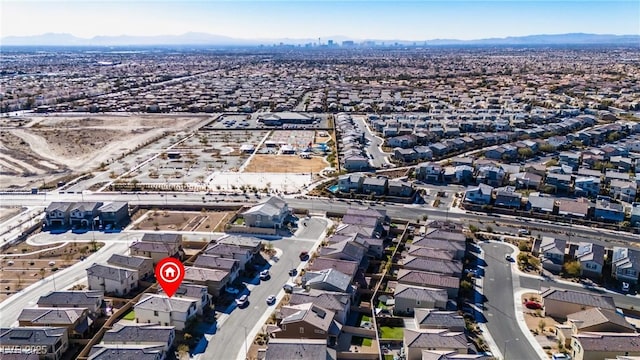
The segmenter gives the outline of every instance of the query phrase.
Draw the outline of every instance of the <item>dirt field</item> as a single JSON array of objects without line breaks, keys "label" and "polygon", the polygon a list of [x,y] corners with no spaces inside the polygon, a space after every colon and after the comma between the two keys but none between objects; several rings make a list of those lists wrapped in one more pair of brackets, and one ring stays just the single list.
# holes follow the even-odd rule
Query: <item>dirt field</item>
[{"label": "dirt field", "polygon": [[183,212],[161,211],[150,211],[141,217],[141,221],[136,223],[133,227],[137,230],[167,230],[190,231],[206,232],[215,231],[222,231],[226,222],[233,216],[233,212],[215,212],[211,211],[201,212]]},{"label": "dirt field", "polygon": [[256,154],[243,172],[255,172],[278,173],[317,173],[330,165],[322,158],[318,157],[312,157],[309,159],[303,159],[296,155],[264,155]]},{"label": "dirt field", "polygon": [[204,117],[161,116],[97,115],[93,116],[79,115],[64,115],[62,116],[44,116],[24,117],[20,128],[0,132],[0,165],[4,171],[0,175],[0,183],[7,187],[14,185],[24,187],[36,183],[41,184],[43,179],[47,180],[73,171],[80,172],[89,170],[122,154],[168,131],[176,131],[194,125]]},{"label": "dirt field", "polygon": [[[548,346],[552,349],[545,349],[551,354],[559,351],[558,350],[557,338],[554,333],[555,327],[558,323],[551,317],[547,317],[537,316],[536,311],[524,308],[524,318],[528,328],[533,332],[536,339],[543,347]],[[527,293],[522,296],[521,301],[528,300],[533,298],[537,301],[541,301],[537,293]],[[541,325],[544,325],[544,330],[541,332]]]},{"label": "dirt field", "polygon": [[24,210],[24,208],[14,207],[0,207],[0,222],[4,221],[18,214],[22,211]]},{"label": "dirt field", "polygon": [[51,275],[60,269],[65,268],[79,262],[81,258],[90,255],[95,245],[96,250],[105,244],[97,243],[93,244],[85,243],[69,243],[65,245],[61,243],[38,247],[29,245],[24,242],[10,248],[0,256],[0,302],[17,292],[27,287],[37,281]]}]

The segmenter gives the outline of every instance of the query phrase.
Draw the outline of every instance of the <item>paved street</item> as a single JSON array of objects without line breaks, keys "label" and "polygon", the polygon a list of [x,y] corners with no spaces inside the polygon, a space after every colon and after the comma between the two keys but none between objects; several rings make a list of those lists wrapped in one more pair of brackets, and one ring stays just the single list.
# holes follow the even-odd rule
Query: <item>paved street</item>
[{"label": "paved street", "polygon": [[367,152],[371,155],[370,161],[373,166],[379,168],[388,163],[385,158],[388,154],[382,152],[380,147],[384,141],[382,139],[374,135],[365,124],[365,116],[354,116],[354,122],[359,130],[363,132],[368,143],[366,147]]},{"label": "paved street", "polygon": [[512,279],[511,265],[505,259],[505,255],[512,252],[511,248],[505,245],[492,243],[486,243],[479,245],[484,251],[484,259],[487,264],[485,268],[485,274],[483,282],[483,290],[486,300],[484,314],[487,320],[487,327],[502,355],[502,359],[511,360],[534,360],[539,359],[535,351],[522,332],[515,318],[514,295],[514,283],[519,284],[519,279]]},{"label": "paved street", "polygon": [[225,360],[234,359],[245,351],[245,335],[251,331],[265,312],[272,311],[275,307],[266,305],[266,298],[270,295],[276,295],[281,291],[284,284],[291,280],[287,273],[291,268],[299,266],[300,262],[299,255],[301,251],[310,251],[315,243],[327,226],[326,220],[314,218],[307,221],[309,230],[303,230],[302,238],[294,238],[275,240],[271,244],[283,251],[278,260],[270,269],[271,276],[270,280],[262,281],[257,286],[247,285],[251,290],[248,307],[242,309],[234,308],[229,315],[211,338],[205,352],[196,358],[202,359]]}]

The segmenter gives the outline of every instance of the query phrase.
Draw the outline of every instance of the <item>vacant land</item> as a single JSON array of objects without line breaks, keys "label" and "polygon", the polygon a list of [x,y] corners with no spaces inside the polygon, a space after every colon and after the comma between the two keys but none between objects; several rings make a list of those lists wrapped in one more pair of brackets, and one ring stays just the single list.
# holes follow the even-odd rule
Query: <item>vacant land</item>
[{"label": "vacant land", "polygon": [[45,246],[35,246],[22,242],[6,250],[0,257],[0,301],[2,301],[10,296],[36,282],[53,274],[60,269],[66,268],[80,261],[90,254],[104,245],[103,243],[58,243]]},{"label": "vacant land", "polygon": [[49,180],[54,177],[73,172],[83,172],[96,167],[104,162],[108,162],[167,132],[178,131],[193,125],[202,120],[202,117],[170,116],[97,115],[93,116],[62,115],[60,116],[42,116],[24,117],[21,127],[0,132],[0,164],[5,171],[0,176],[0,182],[5,186],[17,186],[24,187],[42,183],[42,179]]},{"label": "vacant land", "polygon": [[4,221],[18,214],[22,211],[24,210],[24,208],[14,207],[0,207],[0,222]]},{"label": "vacant land", "polygon": [[256,154],[245,169],[245,172],[287,173],[317,173],[330,165],[322,158],[318,157],[312,157],[308,159],[303,159],[296,155],[264,155]]},{"label": "vacant land", "polygon": [[234,212],[226,212],[222,211],[218,212],[211,211],[197,212],[184,212],[162,211],[150,211],[141,217],[141,220],[134,225],[134,229],[139,230],[155,230],[160,231],[164,230],[185,231],[197,231],[202,232],[221,231],[225,223],[233,216]]}]

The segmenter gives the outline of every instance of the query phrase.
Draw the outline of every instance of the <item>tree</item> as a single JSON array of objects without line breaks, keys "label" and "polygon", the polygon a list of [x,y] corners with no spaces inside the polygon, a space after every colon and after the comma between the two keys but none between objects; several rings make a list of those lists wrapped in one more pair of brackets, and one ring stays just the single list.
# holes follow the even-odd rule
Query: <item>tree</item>
[{"label": "tree", "polygon": [[522,147],[517,150],[519,157],[525,159],[531,158],[534,154],[533,150],[530,148],[526,147]]},{"label": "tree", "polygon": [[577,277],[580,275],[581,271],[580,262],[578,261],[570,261],[572,262],[568,262],[563,265],[564,271],[568,276],[573,277]]},{"label": "tree", "polygon": [[546,327],[546,322],[542,319],[541,319],[538,324],[538,328],[540,329],[540,332],[544,332],[544,328]]}]

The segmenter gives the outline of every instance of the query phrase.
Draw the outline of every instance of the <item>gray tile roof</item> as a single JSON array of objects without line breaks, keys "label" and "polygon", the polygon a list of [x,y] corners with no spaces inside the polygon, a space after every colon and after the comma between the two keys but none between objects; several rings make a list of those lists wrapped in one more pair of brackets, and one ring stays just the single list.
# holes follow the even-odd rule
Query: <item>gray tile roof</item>
[{"label": "gray tile roof", "polygon": [[398,272],[397,278],[399,283],[412,284],[418,284],[429,287],[436,287],[456,289],[459,287],[459,279],[454,277],[446,276],[440,274],[414,270],[400,269]]},{"label": "gray tile roof", "polygon": [[611,296],[603,295],[597,295],[589,293],[571,290],[551,288],[544,290],[541,295],[544,300],[550,299],[568,303],[584,305],[586,306],[599,307],[605,309],[615,309],[615,302]]},{"label": "gray tile roof", "polygon": [[107,261],[108,264],[116,266],[121,267],[138,270],[146,263],[151,263],[152,259],[151,258],[136,256],[129,256],[117,254],[113,254]]},{"label": "gray tile roof", "polygon": [[284,200],[278,197],[271,197],[264,202],[250,208],[250,209],[244,212],[244,214],[251,214],[255,213],[268,216],[279,216],[286,203]]},{"label": "gray tile roof", "polygon": [[445,330],[438,332],[421,332],[404,329],[405,346],[412,348],[446,349],[462,348],[466,348],[468,343],[466,336],[461,332],[449,332]]},{"label": "gray tile roof", "polygon": [[158,360],[162,358],[164,350],[162,346],[129,345],[115,344],[108,345],[104,344],[101,344],[92,346],[88,360]]},{"label": "gray tile roof", "polygon": [[398,284],[395,290],[394,298],[405,298],[407,299],[424,301],[445,302],[448,300],[448,295],[445,289],[437,289],[414,286],[411,286],[403,284]]},{"label": "gray tile roof", "polygon": [[78,320],[82,318],[87,310],[87,308],[45,308],[37,307],[35,308],[24,308],[18,317],[18,321],[29,322],[33,324],[39,324],[45,326],[50,324],[63,325],[70,325],[75,324]]},{"label": "gray tile roof", "polygon": [[108,279],[116,281],[122,281],[125,279],[131,278],[135,276],[135,272],[129,269],[122,268],[94,263],[93,265],[86,270],[88,275],[93,276],[100,278]]},{"label": "gray tile roof", "polygon": [[415,317],[417,325],[424,328],[439,329],[446,329],[450,330],[455,329],[465,330],[465,322],[463,317],[456,312],[452,311],[440,311],[432,309],[428,309],[416,308],[414,317]]},{"label": "gray tile roof", "polygon": [[627,328],[631,332],[635,332],[635,327],[628,322],[623,315],[620,314],[613,310],[596,308],[591,308],[582,311],[567,315],[567,319],[580,322],[576,325],[578,329],[583,329],[589,327],[607,323],[616,325],[622,328]]},{"label": "gray tile roof", "polygon": [[177,298],[175,297],[169,298],[163,295],[150,294],[146,294],[138,303],[134,305],[134,308],[138,308],[161,311],[162,312],[170,312],[174,311],[183,312],[187,313],[191,305],[195,305],[195,301],[182,298]]},{"label": "gray tile roof", "polygon": [[332,311],[310,303],[302,304],[290,306],[282,306],[281,311],[283,318],[280,324],[288,324],[302,322],[307,323],[317,328],[322,329],[328,332],[332,324],[335,313]]},{"label": "gray tile roof", "polygon": [[344,311],[350,303],[350,295],[344,293],[310,289],[309,291],[295,292],[291,294],[290,300],[289,304],[294,305],[301,304],[310,302],[319,306],[335,312]]},{"label": "gray tile roof", "polygon": [[636,333],[591,333],[587,332],[571,336],[574,338],[578,339],[582,348],[586,352],[592,351],[605,352],[617,352],[621,353],[628,352],[640,353],[640,334]]},{"label": "gray tile roof", "polygon": [[335,269],[353,278],[353,277],[357,271],[359,264],[358,262],[345,260],[334,259],[328,258],[319,257],[315,259],[311,265],[308,270],[311,271],[319,271],[327,269]]},{"label": "gray tile roof", "polygon": [[270,339],[265,356],[265,360],[333,360],[337,359],[335,350],[327,348],[326,340],[322,339],[276,339]]},{"label": "gray tile roof", "polygon": [[107,212],[116,212],[125,207],[129,208],[128,207],[128,202],[121,202],[117,201],[115,202],[110,202],[106,203],[99,208],[99,211],[104,213]]},{"label": "gray tile roof", "polygon": [[54,306],[80,306],[93,307],[98,302],[102,302],[104,295],[102,291],[55,291],[43,296],[38,300],[37,305],[41,307]]},{"label": "gray tile roof", "polygon": [[158,242],[163,243],[180,244],[182,240],[182,234],[160,233],[145,233],[140,241],[147,242]]},{"label": "gray tile roof", "polygon": [[238,267],[239,261],[236,259],[224,258],[213,255],[203,254],[198,256],[194,262],[194,266],[198,267],[223,270],[230,271],[234,266]]},{"label": "gray tile roof", "polygon": [[13,328],[0,328],[0,346],[5,345],[31,345],[35,344],[40,345],[53,345],[62,337],[66,338],[68,333],[66,328],[62,327],[15,327]]},{"label": "gray tile roof", "polygon": [[124,325],[120,324],[116,324],[113,328],[105,333],[102,339],[103,343],[125,343],[129,342],[146,343],[157,343],[168,344],[170,340],[174,337],[175,331],[173,326],[163,326],[144,324],[130,324]]},{"label": "gray tile roof", "polygon": [[407,269],[413,269],[417,270],[434,272],[442,274],[461,274],[462,272],[463,266],[461,262],[456,260],[450,261],[431,258],[426,258],[410,256],[406,256],[402,261],[403,267]]},{"label": "gray tile roof", "polygon": [[316,284],[325,283],[330,285],[334,288],[344,292],[348,292],[350,287],[351,281],[351,277],[335,269],[334,268],[318,271],[307,271],[302,277],[302,282],[304,286],[312,286],[312,287]]}]

